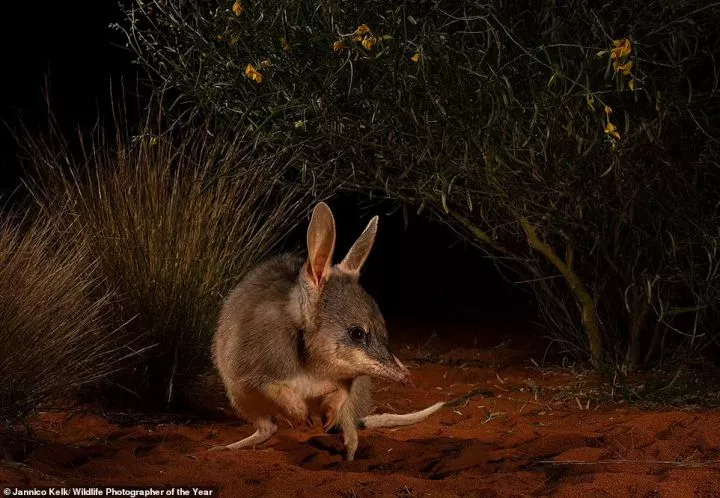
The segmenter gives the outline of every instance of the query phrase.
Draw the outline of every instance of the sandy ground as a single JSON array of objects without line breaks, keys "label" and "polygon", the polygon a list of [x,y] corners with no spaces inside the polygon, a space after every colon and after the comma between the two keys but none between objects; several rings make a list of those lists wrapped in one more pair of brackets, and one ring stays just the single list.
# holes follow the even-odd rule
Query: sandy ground
[{"label": "sandy ground", "polygon": [[[413,369],[414,387],[378,383],[375,398],[379,411],[410,411],[478,389],[483,392],[461,407],[445,409],[419,425],[404,428],[363,430],[356,462],[342,462],[341,436],[323,434],[319,421],[313,428],[282,427],[275,438],[258,449],[227,452],[207,452],[213,444],[233,442],[251,433],[251,427],[229,415],[220,405],[216,415],[199,420],[129,425],[96,409],[42,412],[30,424],[45,443],[23,449],[22,444],[4,445],[4,465],[0,465],[0,485],[210,485],[220,487],[222,496],[599,496],[679,497],[690,496],[720,496],[720,411],[645,411],[616,402],[598,402],[582,392],[592,381],[561,369],[538,369],[532,361],[542,358],[543,347],[529,339],[508,339],[499,329],[459,328],[452,339],[405,332],[397,333],[397,355]],[[7,463],[11,457],[23,460],[22,466]]]}]

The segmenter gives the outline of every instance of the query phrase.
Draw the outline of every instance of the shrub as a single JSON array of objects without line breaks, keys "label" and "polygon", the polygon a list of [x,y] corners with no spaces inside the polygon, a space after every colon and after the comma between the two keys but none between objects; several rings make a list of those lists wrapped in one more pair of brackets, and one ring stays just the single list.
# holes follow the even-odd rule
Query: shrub
[{"label": "shrub", "polygon": [[117,366],[118,354],[106,331],[111,293],[98,290],[102,285],[95,272],[98,263],[92,259],[82,239],[84,232],[78,225],[71,233],[61,231],[55,219],[17,220],[4,212],[0,222],[0,379],[0,425],[10,425],[23,419],[43,402],[72,395],[81,387],[105,379]]},{"label": "shrub", "polygon": [[227,291],[249,269],[269,252],[301,218],[308,203],[291,188],[281,188],[276,181],[286,167],[269,158],[256,156],[236,137],[220,133],[211,136],[202,127],[159,133],[149,120],[144,132],[132,137],[127,126],[119,125],[114,144],[99,132],[78,158],[59,140],[34,140],[29,147],[36,175],[30,189],[44,211],[51,214],[59,201],[69,206],[65,221],[70,231],[78,220],[86,229],[88,251],[98,259],[98,270],[108,288],[117,289],[119,298],[112,310],[113,327],[123,325],[125,332],[116,339],[125,347],[130,341],[139,355],[112,381],[147,407],[168,407],[184,400],[178,395],[209,367],[210,345],[220,306]]},{"label": "shrub", "polygon": [[720,53],[720,11],[700,0],[648,4],[640,0],[610,1],[598,6],[580,2],[367,1],[363,2],[260,0],[256,2],[159,0],[138,2],[126,9],[125,33],[141,64],[154,75],[157,86],[176,91],[188,116],[210,116],[220,126],[237,123],[258,149],[293,155],[299,167],[311,169],[321,183],[385,192],[401,204],[433,212],[493,255],[496,262],[532,286],[545,324],[563,350],[600,366],[606,362],[631,370],[677,352],[697,353],[717,339],[713,331],[720,301],[718,261],[720,182],[717,165],[719,104],[715,63]]}]

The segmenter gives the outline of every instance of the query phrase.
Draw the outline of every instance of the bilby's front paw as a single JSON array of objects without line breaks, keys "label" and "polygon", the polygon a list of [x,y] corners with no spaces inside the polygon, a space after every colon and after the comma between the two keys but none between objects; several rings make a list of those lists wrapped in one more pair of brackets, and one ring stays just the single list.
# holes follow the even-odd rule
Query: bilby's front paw
[{"label": "bilby's front paw", "polygon": [[344,389],[339,389],[328,394],[324,397],[322,405],[323,427],[326,432],[328,432],[339,423],[341,409],[347,400],[348,396],[348,391]]},{"label": "bilby's front paw", "polygon": [[332,425],[328,422],[328,418],[326,414],[324,412],[321,416],[321,420],[323,425],[324,432],[325,432],[329,434],[337,434],[341,432],[340,426],[336,425]]},{"label": "bilby's front paw", "polygon": [[326,410],[323,414],[323,427],[324,431],[329,433],[333,428],[337,426],[338,418],[338,410],[331,408]]}]

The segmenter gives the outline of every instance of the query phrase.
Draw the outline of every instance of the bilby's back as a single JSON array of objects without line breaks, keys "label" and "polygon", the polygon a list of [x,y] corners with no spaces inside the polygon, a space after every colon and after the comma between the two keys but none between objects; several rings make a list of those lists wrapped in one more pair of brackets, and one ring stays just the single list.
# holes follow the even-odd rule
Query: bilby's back
[{"label": "bilby's back", "polygon": [[213,359],[223,381],[244,382],[257,387],[270,379],[289,377],[301,367],[296,353],[297,341],[297,331],[302,327],[300,314],[290,309],[300,270],[305,260],[300,255],[284,254],[268,260],[252,270],[228,296],[223,304],[213,346]]}]

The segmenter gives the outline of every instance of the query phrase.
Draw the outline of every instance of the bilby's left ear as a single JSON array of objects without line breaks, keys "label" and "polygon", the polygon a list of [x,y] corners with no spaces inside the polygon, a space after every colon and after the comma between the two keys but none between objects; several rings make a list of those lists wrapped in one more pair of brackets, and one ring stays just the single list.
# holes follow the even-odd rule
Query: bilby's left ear
[{"label": "bilby's left ear", "polygon": [[308,259],[306,264],[304,277],[314,289],[319,289],[329,277],[331,273],[331,267],[336,235],[335,230],[335,221],[329,206],[322,201],[314,208],[307,233]]},{"label": "bilby's left ear", "polygon": [[376,236],[378,221],[378,216],[374,216],[365,229],[352,246],[345,257],[338,266],[339,269],[348,273],[359,275],[360,270],[367,259],[372,248]]}]

